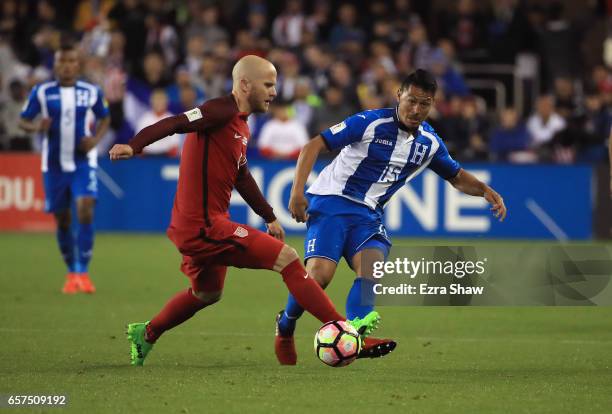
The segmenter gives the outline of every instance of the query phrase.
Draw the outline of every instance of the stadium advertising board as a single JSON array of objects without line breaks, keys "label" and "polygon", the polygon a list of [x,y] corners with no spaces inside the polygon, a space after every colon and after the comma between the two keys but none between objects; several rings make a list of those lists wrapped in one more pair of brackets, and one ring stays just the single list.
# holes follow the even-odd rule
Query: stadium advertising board
[{"label": "stadium advertising board", "polygon": [[54,229],[53,216],[44,213],[44,194],[40,164],[40,155],[13,153],[0,155],[0,231],[46,231]]},{"label": "stadium advertising board", "polygon": [[[387,229],[391,236],[416,237],[457,237],[567,239],[590,239],[592,235],[592,168],[587,166],[564,166],[542,165],[523,166],[509,165],[469,164],[464,167],[492,186],[503,195],[509,210],[508,218],[501,224],[489,214],[489,208],[483,199],[461,194],[430,171],[426,171],[400,190],[390,202],[385,211]],[[98,229],[117,231],[164,231],[168,223],[178,176],[178,163],[162,159],[137,159],[127,163],[112,163],[101,159],[100,184],[100,201],[97,208],[96,221]],[[287,209],[289,194],[293,178],[294,163],[253,160],[248,165],[267,199],[272,205],[278,218],[289,234],[302,234],[305,227],[293,221]],[[230,210],[233,220],[259,227],[263,225],[262,220],[249,209],[239,195],[234,193]],[[326,165],[323,161],[315,166],[317,173]],[[317,176],[313,172],[311,181]]]}]

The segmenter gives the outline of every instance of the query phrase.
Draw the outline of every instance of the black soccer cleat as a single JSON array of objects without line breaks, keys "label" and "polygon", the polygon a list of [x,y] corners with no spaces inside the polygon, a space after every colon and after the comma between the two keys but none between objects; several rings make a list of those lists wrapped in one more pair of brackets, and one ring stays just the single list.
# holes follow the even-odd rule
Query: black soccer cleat
[{"label": "black soccer cleat", "polygon": [[392,352],[396,348],[397,344],[394,340],[388,339],[380,339],[368,337],[363,340],[363,346],[357,358],[379,358],[384,356]]}]

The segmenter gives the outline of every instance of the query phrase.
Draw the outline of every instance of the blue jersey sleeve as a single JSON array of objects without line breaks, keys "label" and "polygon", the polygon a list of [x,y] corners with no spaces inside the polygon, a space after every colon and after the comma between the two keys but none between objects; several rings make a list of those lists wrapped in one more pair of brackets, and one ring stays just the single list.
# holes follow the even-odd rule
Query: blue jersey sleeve
[{"label": "blue jersey sleeve", "polygon": [[92,105],[92,110],[96,116],[97,119],[106,118],[109,114],[109,110],[108,103],[104,97],[102,90],[99,88],[97,88],[97,99],[93,106]]},{"label": "blue jersey sleeve", "polygon": [[371,121],[365,112],[350,116],[342,122],[331,127],[325,130],[320,133],[326,143],[327,147],[331,150],[336,150],[361,140],[367,127]]},{"label": "blue jersey sleeve", "polygon": [[40,102],[38,98],[38,86],[35,86],[32,90],[24,106],[20,115],[22,119],[23,118],[30,120],[35,118],[41,111],[41,107]]},{"label": "blue jersey sleeve", "polygon": [[436,135],[439,145],[439,146],[428,167],[445,180],[453,179],[458,173],[461,168],[461,165],[451,157],[443,141]]}]

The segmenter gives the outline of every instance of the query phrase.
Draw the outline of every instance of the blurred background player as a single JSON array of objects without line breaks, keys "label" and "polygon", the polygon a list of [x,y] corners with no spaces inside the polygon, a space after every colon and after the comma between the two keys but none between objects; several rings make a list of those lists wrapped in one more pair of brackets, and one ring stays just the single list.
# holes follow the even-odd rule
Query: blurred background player
[{"label": "blurred background player", "polygon": [[[56,80],[40,83],[33,88],[21,115],[20,127],[28,132],[38,132],[43,134],[42,151],[41,157],[45,191],[45,210],[54,214],[57,225],[57,240],[68,271],[62,292],[68,294],[80,292],[95,293],[95,288],[88,275],[88,266],[92,256],[94,237],[93,215],[97,191],[97,153],[96,146],[106,132],[110,124],[109,109],[99,86],[79,80],[79,53],[74,46],[65,44],[55,53],[54,68]],[[73,200],[76,204],[76,235],[73,234],[71,212]],[[97,122],[94,135],[92,131],[94,115]],[[38,122],[33,120],[40,115]]]},{"label": "blurred background player", "polygon": [[[449,154],[444,143],[429,124],[425,121],[433,105],[437,86],[434,76],[425,70],[418,69],[406,77],[397,93],[398,106],[360,112],[322,132],[303,148],[298,160],[288,208],[297,222],[307,222],[307,231],[304,243],[306,269],[324,288],[331,282],[339,261],[343,256],[355,273],[356,278],[346,300],[347,318],[363,317],[374,309],[374,293],[373,262],[386,260],[391,244],[384,225],[383,215],[385,206],[396,191],[426,168],[430,169],[464,193],[485,198],[492,206],[491,210],[501,220],[505,219],[506,211],[501,195],[463,169]],[[275,351],[280,364],[294,365],[297,358],[293,336],[297,320],[304,312],[290,294],[286,308],[278,314]],[[304,193],[305,183],[320,152],[340,150],[339,154],[320,174],[308,190],[308,200]],[[366,338],[360,357],[380,357],[392,351],[396,345],[393,340]]]},{"label": "blurred background player", "polygon": [[[344,320],[316,281],[307,274],[295,249],[284,243],[284,231],[247,168],[246,151],[250,134],[246,120],[250,113],[265,112],[276,95],[276,70],[268,60],[252,55],[247,55],[238,61],[233,69],[233,89],[230,95],[210,100],[204,104],[182,114],[164,119],[142,130],[127,144],[117,144],[110,151],[111,160],[129,159],[148,145],[174,133],[198,132],[187,137],[182,153],[177,191],[170,225],[167,233],[183,256],[181,269],[191,280],[191,288],[180,292],[169,301],[157,316],[147,323],[133,323],[128,325],[128,338],[131,343],[131,365],[142,365],[156,340],[166,331],[184,322],[200,310],[220,300],[228,266],[257,269],[269,269],[280,273],[288,288],[297,301],[322,322]],[[228,212],[231,193],[235,187],[251,208],[267,222],[268,234],[246,225],[230,221]],[[376,311],[367,315],[350,322],[365,336],[379,323]]]}]

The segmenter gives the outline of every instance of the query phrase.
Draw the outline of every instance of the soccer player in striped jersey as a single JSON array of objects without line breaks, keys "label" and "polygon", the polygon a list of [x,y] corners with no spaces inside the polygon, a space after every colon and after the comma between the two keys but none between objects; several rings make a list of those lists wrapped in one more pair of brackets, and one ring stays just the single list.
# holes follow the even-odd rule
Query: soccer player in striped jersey
[{"label": "soccer player in striped jersey", "polygon": [[[374,262],[385,260],[391,246],[383,221],[384,207],[396,191],[428,167],[459,190],[470,195],[483,197],[492,205],[491,209],[500,220],[505,219],[506,211],[502,197],[490,187],[463,169],[449,154],[442,140],[425,120],[433,104],[437,86],[434,78],[428,71],[416,70],[404,80],[398,92],[398,105],[394,108],[371,110],[358,113],[322,132],[302,149],[298,161],[288,209],[297,222],[307,222],[307,234],[305,240],[305,256],[307,272],[324,287],[330,283],[340,259],[344,257],[357,276],[346,300],[346,314],[349,319],[361,316],[373,310],[374,302],[372,267]],[[277,358],[282,365],[294,365],[297,360],[293,336],[297,320],[304,312],[290,294],[286,308],[278,314],[275,347]],[[360,357],[380,357],[395,349],[395,341],[372,338],[366,338]],[[305,183],[320,152],[341,149],[339,154],[321,173],[304,195]]]},{"label": "soccer player in striped jersey", "polygon": [[[108,129],[110,122],[108,106],[99,87],[90,83],[79,80],[79,53],[73,45],[63,45],[55,54],[54,68],[56,80],[40,83],[33,88],[21,114],[20,127],[28,132],[40,132],[43,136],[41,160],[45,192],[45,210],[54,214],[57,225],[57,241],[68,271],[62,292],[68,294],[80,292],[95,293],[95,288],[88,275],[88,266],[91,259],[94,239],[93,217],[95,201],[97,196],[97,153],[96,146]],[[76,235],[72,231],[71,206],[75,201],[77,214]],[[97,123],[93,132],[94,118]]]}]

